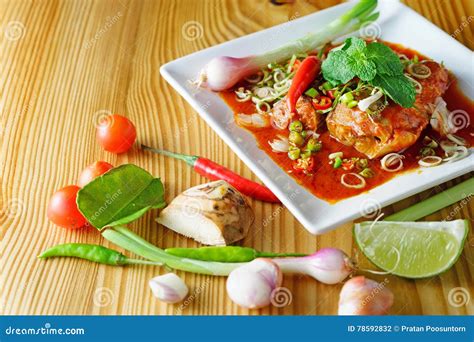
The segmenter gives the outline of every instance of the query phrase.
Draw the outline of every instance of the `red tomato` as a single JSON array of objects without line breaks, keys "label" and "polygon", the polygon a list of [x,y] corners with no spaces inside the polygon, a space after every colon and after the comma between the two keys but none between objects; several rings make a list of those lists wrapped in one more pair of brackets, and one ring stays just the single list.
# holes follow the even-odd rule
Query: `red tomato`
[{"label": "red tomato", "polygon": [[81,173],[79,177],[78,186],[83,187],[97,177],[103,174],[109,170],[113,168],[113,167],[114,166],[109,163],[102,161],[97,161],[90,165],[85,168]]},{"label": "red tomato", "polygon": [[134,143],[136,138],[136,131],[135,127],[131,121],[123,116],[115,114],[113,115],[109,115],[100,122],[97,128],[97,138],[100,145],[107,151],[118,154],[128,151]]},{"label": "red tomato", "polygon": [[330,98],[326,96],[320,96],[314,99],[313,100],[313,107],[317,110],[324,110],[330,108],[332,104],[332,102]]},{"label": "red tomato", "polygon": [[47,214],[50,221],[61,227],[69,229],[76,229],[85,226],[87,222],[83,215],[78,210],[76,202],[77,193],[80,189],[78,186],[73,185],[67,186],[59,190],[53,194],[48,205]]}]

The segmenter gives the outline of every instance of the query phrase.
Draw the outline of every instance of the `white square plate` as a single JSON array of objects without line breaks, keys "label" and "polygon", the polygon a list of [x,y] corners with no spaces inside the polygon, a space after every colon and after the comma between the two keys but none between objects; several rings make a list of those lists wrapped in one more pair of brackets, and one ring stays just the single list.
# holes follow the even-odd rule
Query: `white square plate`
[{"label": "white square plate", "polygon": [[[380,208],[474,170],[474,157],[472,150],[468,157],[453,163],[400,175],[368,192],[331,204],[316,197],[299,185],[263,152],[256,145],[254,137],[248,132],[234,123],[232,111],[217,94],[207,90],[196,90],[189,86],[189,80],[195,79],[202,67],[214,57],[224,55],[239,57],[261,53],[277,47],[289,41],[301,37],[309,31],[321,28],[347,10],[354,3],[345,3],[340,5],[252,34],[200,51],[173,61],[161,67],[160,71],[163,77],[186,99],[201,116],[266,185],[277,195],[284,204],[310,233],[319,234],[334,228],[343,223],[361,216],[365,212]],[[379,8],[381,15],[375,28],[380,28],[381,39],[401,44],[414,49],[438,61],[443,61],[448,69],[455,74],[464,93],[472,99],[474,95],[474,61],[473,52],[406,6],[396,1],[380,1]]]}]

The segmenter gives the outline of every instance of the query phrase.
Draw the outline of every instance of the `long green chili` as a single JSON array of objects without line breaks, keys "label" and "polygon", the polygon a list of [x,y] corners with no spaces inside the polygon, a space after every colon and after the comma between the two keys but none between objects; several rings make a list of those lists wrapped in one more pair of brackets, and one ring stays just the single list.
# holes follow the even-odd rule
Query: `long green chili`
[{"label": "long green chili", "polygon": [[307,256],[306,254],[296,253],[282,253],[260,252],[252,248],[237,246],[227,246],[217,247],[213,246],[211,247],[189,248],[171,248],[165,249],[166,253],[176,256],[186,258],[205,261],[212,261],[229,263],[238,262],[248,262],[261,257],[273,258],[278,257],[296,257]]},{"label": "long green chili", "polygon": [[103,264],[119,266],[135,264],[152,265],[160,266],[163,263],[144,260],[132,259],[119,252],[99,245],[78,243],[67,243],[54,246],[46,250],[37,257],[44,259],[54,257],[75,257]]}]

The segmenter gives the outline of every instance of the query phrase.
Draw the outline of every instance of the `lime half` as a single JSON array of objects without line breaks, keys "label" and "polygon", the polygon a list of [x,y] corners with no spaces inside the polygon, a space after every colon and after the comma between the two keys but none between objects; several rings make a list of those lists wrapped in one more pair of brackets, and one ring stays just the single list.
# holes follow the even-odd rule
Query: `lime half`
[{"label": "lime half", "polygon": [[469,229],[469,222],[465,220],[453,220],[455,221],[432,222],[388,222],[384,221],[374,222],[364,222],[355,224],[354,231],[355,238],[358,245],[368,259],[381,269],[396,275],[409,278],[422,278],[437,275],[449,269],[456,261],[460,255]]}]

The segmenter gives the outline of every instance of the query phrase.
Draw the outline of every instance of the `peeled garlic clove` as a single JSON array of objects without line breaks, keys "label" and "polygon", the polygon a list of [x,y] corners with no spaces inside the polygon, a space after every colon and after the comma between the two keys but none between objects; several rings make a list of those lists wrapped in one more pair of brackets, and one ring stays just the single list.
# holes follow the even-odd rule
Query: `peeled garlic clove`
[{"label": "peeled garlic clove", "polygon": [[386,315],[393,304],[394,297],[391,291],[386,286],[385,282],[380,283],[362,276],[358,276],[351,279],[345,283],[341,291],[340,296],[338,314],[341,315]]},{"label": "peeled garlic clove", "polygon": [[251,262],[240,267],[231,272],[226,283],[227,292],[232,301],[242,307],[251,309],[265,307],[271,303],[273,292],[276,288],[280,287],[282,282],[282,274],[279,268],[274,262],[269,259],[256,259]]},{"label": "peeled garlic clove", "polygon": [[177,303],[183,301],[189,292],[188,288],[182,279],[173,273],[167,273],[167,274],[155,277],[149,281],[149,285],[152,291],[154,296],[160,300],[167,303]]}]

